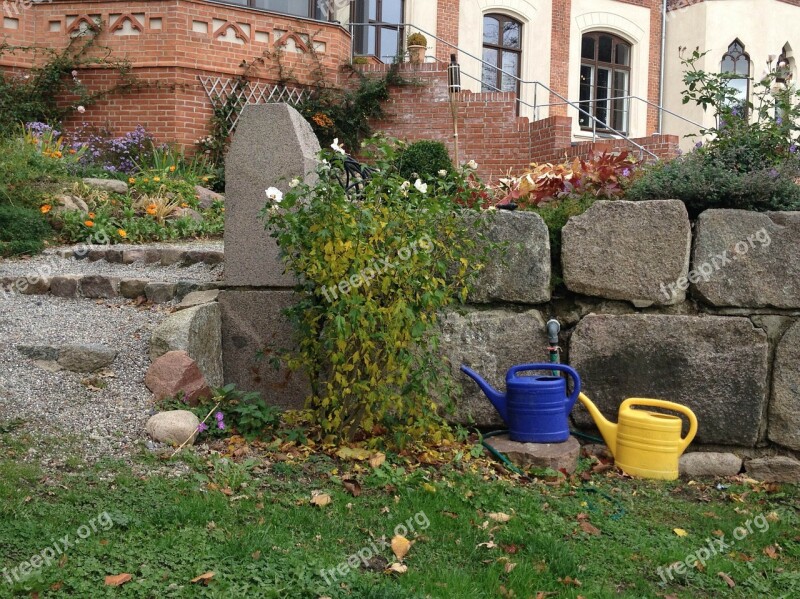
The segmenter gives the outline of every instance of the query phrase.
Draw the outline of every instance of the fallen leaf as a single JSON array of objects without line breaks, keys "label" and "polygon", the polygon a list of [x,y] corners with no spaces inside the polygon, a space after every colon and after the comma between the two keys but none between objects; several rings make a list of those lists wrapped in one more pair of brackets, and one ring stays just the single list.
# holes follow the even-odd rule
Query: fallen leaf
[{"label": "fallen leaf", "polygon": [[371,455],[369,451],[365,449],[359,448],[342,447],[338,450],[336,454],[339,458],[344,459],[363,460],[367,460]]},{"label": "fallen leaf", "polygon": [[454,513],[455,512],[443,511],[442,514],[448,517],[453,519],[457,519],[458,518],[458,514]]},{"label": "fallen leaf", "polygon": [[436,488],[435,486],[427,482],[422,484],[422,488],[428,492],[431,493],[435,493],[437,489]]},{"label": "fallen leaf", "polygon": [[359,483],[355,480],[351,479],[344,479],[342,482],[345,488],[352,496],[357,497],[361,494],[361,487]]},{"label": "fallen leaf", "polygon": [[398,560],[402,561],[405,556],[409,551],[411,546],[411,542],[403,536],[397,535],[392,538],[391,543],[391,547],[393,552]]},{"label": "fallen leaf", "polygon": [[110,575],[105,577],[105,586],[120,586],[132,579],[131,575],[127,573],[122,573],[117,575]]},{"label": "fallen leaf", "polygon": [[381,453],[376,453],[369,459],[369,463],[372,468],[378,468],[384,463],[386,458],[385,454]]},{"label": "fallen leaf", "polygon": [[322,507],[326,506],[332,503],[332,499],[330,495],[326,493],[316,492],[312,492],[312,497],[310,503],[315,506]]},{"label": "fallen leaf", "polygon": [[688,536],[688,532],[683,529],[679,528],[674,528],[673,531],[676,535],[680,537],[684,537]]},{"label": "fallen leaf", "polygon": [[403,574],[408,570],[408,566],[404,564],[398,563],[392,563],[386,570],[387,573],[392,573]]},{"label": "fallen leaf", "polygon": [[214,577],[215,573],[213,571],[209,571],[194,578],[189,582],[194,583],[201,582],[207,586],[210,580]]},{"label": "fallen leaf", "polygon": [[723,572],[718,572],[718,576],[720,576],[730,588],[734,588],[736,585],[734,581],[732,580],[730,576]]},{"label": "fallen leaf", "polygon": [[536,599],[545,599],[549,596],[557,594],[554,592],[550,592],[538,591],[536,595]]},{"label": "fallen leaf", "polygon": [[773,546],[766,546],[763,551],[765,555],[772,559],[777,559],[777,552],[775,547]]},{"label": "fallen leaf", "polygon": [[259,550],[255,550],[251,555],[251,556],[253,560],[257,560],[259,559],[261,555],[261,551]]},{"label": "fallen leaf", "polygon": [[592,535],[599,536],[602,532],[588,521],[581,521],[580,524],[581,529],[585,532]]},{"label": "fallen leaf", "polygon": [[500,544],[500,547],[505,553],[510,554],[514,554],[518,553],[519,549],[518,545],[512,544],[507,545],[503,544]]},{"label": "fallen leaf", "polygon": [[51,590],[56,591],[60,590],[61,589],[63,585],[63,581],[58,581],[60,582],[53,583],[50,587]]},{"label": "fallen leaf", "polygon": [[582,585],[582,583],[577,579],[575,579],[569,576],[564,577],[566,578],[558,578],[558,582],[559,582],[566,585],[571,585],[577,587],[583,586]]},{"label": "fallen leaf", "polygon": [[490,549],[498,547],[499,546],[493,542],[495,541],[490,540],[490,541],[478,544],[477,547],[485,546],[486,548]]},{"label": "fallen leaf", "polygon": [[509,573],[514,570],[514,569],[517,565],[516,563],[508,562],[504,565],[504,569],[505,573]]},{"label": "fallen leaf", "polygon": [[500,512],[496,513],[488,513],[488,517],[492,520],[503,523],[507,522],[511,519],[510,515]]}]

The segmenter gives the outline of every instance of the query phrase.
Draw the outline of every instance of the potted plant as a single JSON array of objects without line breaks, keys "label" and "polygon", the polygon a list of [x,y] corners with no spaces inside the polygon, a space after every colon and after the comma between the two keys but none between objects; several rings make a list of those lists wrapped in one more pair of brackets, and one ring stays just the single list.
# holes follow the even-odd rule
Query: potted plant
[{"label": "potted plant", "polygon": [[410,57],[410,62],[413,64],[422,64],[425,60],[425,54],[427,47],[427,39],[423,34],[416,32],[408,36],[407,41],[407,47]]}]

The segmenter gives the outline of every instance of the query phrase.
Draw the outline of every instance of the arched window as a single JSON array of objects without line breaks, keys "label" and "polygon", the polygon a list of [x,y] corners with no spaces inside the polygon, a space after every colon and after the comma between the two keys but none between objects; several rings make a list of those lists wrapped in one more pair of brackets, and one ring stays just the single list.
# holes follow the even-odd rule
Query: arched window
[{"label": "arched window", "polygon": [[776,69],[776,82],[789,86],[793,82],[794,68],[794,59],[791,55],[791,47],[788,43],[783,46],[780,56],[777,58]]},{"label": "arched window", "polygon": [[355,50],[356,55],[372,55],[385,62],[392,62],[402,50],[402,42],[403,30],[401,26],[404,21],[404,0],[356,0],[352,5],[352,13],[351,18],[353,23],[373,23],[377,25],[354,26],[353,31]]},{"label": "arched window", "polygon": [[500,14],[486,14],[483,21],[483,56],[482,91],[510,91],[519,92],[519,82],[521,62],[521,52],[522,24],[508,16]]},{"label": "arched window", "polygon": [[732,77],[729,82],[730,86],[735,89],[736,100],[746,114],[747,109],[746,105],[749,99],[750,71],[751,64],[749,55],[745,52],[745,48],[741,41],[737,39],[729,45],[727,52],[723,55],[721,65],[721,73],[726,74],[730,74]]},{"label": "arched window", "polygon": [[[628,124],[631,66],[631,44],[616,36],[605,32],[593,32],[582,35],[580,82],[579,92],[582,111],[579,116],[579,123],[582,128],[602,130],[611,128],[622,133],[627,133]],[[597,121],[593,120],[590,115],[594,116]]]}]

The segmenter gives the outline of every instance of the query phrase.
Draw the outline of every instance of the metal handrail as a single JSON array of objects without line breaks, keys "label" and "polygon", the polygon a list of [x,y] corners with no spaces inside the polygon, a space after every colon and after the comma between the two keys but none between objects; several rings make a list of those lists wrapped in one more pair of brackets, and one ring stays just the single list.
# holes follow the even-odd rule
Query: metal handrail
[{"label": "metal handrail", "polygon": [[[352,22],[347,24],[352,34],[354,27],[371,27],[390,26],[397,29],[398,38],[405,28],[411,28],[480,63],[504,74],[516,81],[520,87],[524,85],[534,85],[534,104],[527,103],[517,96],[516,101],[534,110],[534,120],[538,120],[538,111],[540,107],[547,107],[557,105],[568,105],[591,119],[593,126],[593,140],[596,140],[596,134],[598,124],[603,131],[607,131],[637,148],[641,156],[645,153],[658,160],[658,156],[630,138],[624,133],[617,130],[605,123],[589,112],[583,109],[578,103],[569,100],[540,81],[529,81],[507,72],[466,51],[452,43],[411,23],[400,23],[378,22],[358,23]],[[562,101],[560,103],[538,104],[537,99],[539,85],[547,92]],[[631,99],[637,99],[660,110],[664,111],[696,126],[702,126],[651,102],[637,96],[630,96]],[[482,80],[462,71],[462,75],[482,83]],[[355,45],[351,43],[351,57],[354,56]],[[403,46],[398,40],[398,49]],[[494,91],[501,91],[497,87]]]}]

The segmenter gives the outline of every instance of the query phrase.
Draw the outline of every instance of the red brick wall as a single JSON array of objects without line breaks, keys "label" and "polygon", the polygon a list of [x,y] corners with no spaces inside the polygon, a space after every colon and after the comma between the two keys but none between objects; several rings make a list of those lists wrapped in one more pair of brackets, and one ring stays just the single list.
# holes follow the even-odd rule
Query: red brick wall
[{"label": "red brick wall", "polygon": [[[437,31],[436,36],[455,46],[458,46],[459,40],[459,18],[460,0],[437,0]],[[437,47],[436,56],[439,61],[449,62],[451,52],[456,54],[456,50],[451,46],[438,42]]]},{"label": "red brick wall", "polygon": [[[336,81],[340,64],[350,56],[350,35],[341,26],[197,0],[89,0],[69,1],[55,0],[51,3],[39,4],[20,12],[20,30],[3,30],[9,44],[22,46],[34,44],[62,50],[69,44],[68,32],[74,19],[98,14],[104,29],[98,40],[98,54],[108,51],[111,57],[130,60],[133,75],[144,84],[140,91],[110,96],[67,121],[68,126],[83,122],[107,126],[116,133],[125,132],[140,122],[160,140],[191,146],[207,132],[212,107],[198,79],[198,74],[233,78],[243,73],[243,64],[255,64],[248,77],[257,83],[284,81],[291,85],[310,84],[319,70],[331,82]],[[81,69],[79,77],[94,90],[108,88],[117,75],[106,69]],[[32,65],[32,53],[17,53],[0,56],[0,67]],[[134,15],[127,20],[140,34],[119,36],[111,30],[120,28],[125,18],[111,15]],[[219,39],[226,29],[234,29],[243,44]],[[316,53],[318,61],[308,49],[312,42],[326,45]],[[193,32],[193,22],[206,23],[207,32]]]},{"label": "red brick wall", "polygon": [[[565,98],[570,99],[568,87],[569,83],[570,45],[571,10],[571,0],[555,0],[552,4],[551,49],[550,88]],[[568,110],[567,105],[557,105],[550,108],[550,114],[566,116]],[[552,94],[549,102],[556,104],[563,100]]]}]

